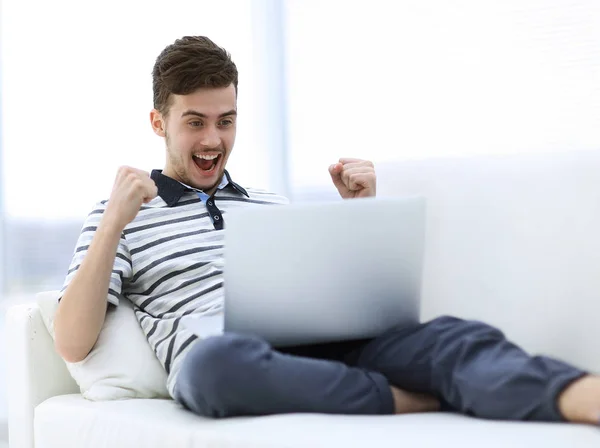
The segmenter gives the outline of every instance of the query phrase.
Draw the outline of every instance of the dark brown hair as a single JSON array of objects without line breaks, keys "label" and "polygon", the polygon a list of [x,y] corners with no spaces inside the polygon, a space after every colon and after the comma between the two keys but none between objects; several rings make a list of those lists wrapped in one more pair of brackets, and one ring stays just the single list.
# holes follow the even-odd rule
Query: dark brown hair
[{"label": "dark brown hair", "polygon": [[153,82],[153,98],[154,108],[166,117],[170,106],[171,94],[186,95],[194,92],[200,88],[211,88],[226,87],[233,84],[237,95],[238,77],[237,67],[226,50],[218,46],[208,38],[203,36],[185,36],[165,48],[157,58],[152,72]]}]

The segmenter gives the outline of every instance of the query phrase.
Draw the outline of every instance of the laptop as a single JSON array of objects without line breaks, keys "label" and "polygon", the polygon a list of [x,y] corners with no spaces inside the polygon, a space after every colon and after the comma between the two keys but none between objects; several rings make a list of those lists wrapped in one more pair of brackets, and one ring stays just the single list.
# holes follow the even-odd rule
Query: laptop
[{"label": "laptop", "polygon": [[258,336],[276,347],[282,347],[376,337],[392,328],[418,325],[420,312],[420,297],[424,244],[426,204],[422,197],[368,198],[331,202],[247,208],[226,213],[224,286],[225,296],[223,314],[209,316],[190,316],[181,323],[202,338],[229,332]]}]

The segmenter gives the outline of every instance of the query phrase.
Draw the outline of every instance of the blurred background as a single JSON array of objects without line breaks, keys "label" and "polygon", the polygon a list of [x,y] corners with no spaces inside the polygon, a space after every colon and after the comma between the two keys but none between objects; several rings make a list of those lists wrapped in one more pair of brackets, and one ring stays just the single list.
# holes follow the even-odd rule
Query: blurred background
[{"label": "blurred background", "polygon": [[[97,201],[108,198],[117,168],[125,164],[148,170],[164,166],[164,143],[152,133],[148,120],[152,105],[151,72],[155,58],[164,47],[183,35],[206,35],[230,51],[240,73],[238,139],[228,169],[241,185],[270,189],[289,196],[294,202],[336,198],[326,167],[342,156],[372,159],[378,166],[410,159],[464,157],[486,154],[540,153],[600,149],[600,4],[597,0],[369,0],[231,0],[224,2],[201,0],[79,2],[74,0],[0,0],[0,289],[0,325],[7,305],[31,298],[37,292],[61,287],[83,219]],[[6,412],[3,386],[0,392],[0,421]],[[0,384],[4,384],[3,355],[0,359]],[[0,355],[6,342],[1,338]]]}]

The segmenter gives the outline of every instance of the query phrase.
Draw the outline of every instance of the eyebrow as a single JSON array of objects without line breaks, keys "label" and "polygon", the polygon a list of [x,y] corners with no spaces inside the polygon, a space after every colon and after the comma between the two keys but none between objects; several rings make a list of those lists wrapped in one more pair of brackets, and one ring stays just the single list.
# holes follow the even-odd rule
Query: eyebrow
[{"label": "eyebrow", "polygon": [[[181,116],[182,118],[188,116],[196,116],[202,118],[207,118],[209,117],[205,114],[194,110],[188,110],[184,112],[183,112]],[[233,109],[231,110],[223,113],[218,116],[219,119],[228,116],[233,116],[237,115],[237,111]]]}]

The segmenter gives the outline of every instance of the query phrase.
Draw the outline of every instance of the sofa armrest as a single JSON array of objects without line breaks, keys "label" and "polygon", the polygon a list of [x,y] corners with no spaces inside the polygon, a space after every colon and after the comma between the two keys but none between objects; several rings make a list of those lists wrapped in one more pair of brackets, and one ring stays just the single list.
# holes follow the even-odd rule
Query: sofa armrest
[{"label": "sofa armrest", "polygon": [[79,389],[69,373],[64,362],[55,351],[53,341],[44,324],[37,303],[12,306],[6,314],[7,356],[8,409],[9,413],[9,442],[11,447],[34,448],[34,410],[36,406],[50,397],[73,393],[79,393]]}]

